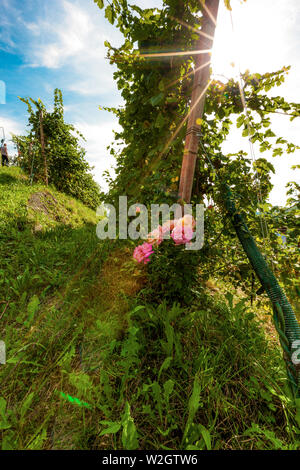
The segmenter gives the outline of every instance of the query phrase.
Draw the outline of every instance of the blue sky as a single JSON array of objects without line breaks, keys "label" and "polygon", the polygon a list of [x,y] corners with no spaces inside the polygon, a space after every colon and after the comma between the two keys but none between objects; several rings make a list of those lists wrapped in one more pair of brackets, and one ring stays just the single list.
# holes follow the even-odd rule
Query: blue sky
[{"label": "blue sky", "polygon": [[[111,114],[99,110],[99,106],[119,106],[122,101],[113,78],[114,69],[105,58],[106,53],[104,43],[106,39],[116,46],[122,43],[122,39],[116,28],[109,24],[104,17],[104,11],[99,10],[92,0],[0,0],[1,14],[0,47],[0,79],[6,83],[6,104],[0,104],[0,126],[4,126],[8,140],[11,133],[24,133],[26,126],[26,106],[18,100],[18,96],[40,98],[50,107],[53,101],[53,90],[57,87],[63,91],[66,121],[74,124],[86,137],[87,160],[96,167],[94,171],[95,179],[106,188],[101,174],[114,163],[105,147],[113,140],[112,129],[117,129],[118,125]],[[248,68],[254,72],[273,71],[285,65],[293,66],[286,84],[275,92],[295,102],[300,102],[300,60],[298,51],[300,47],[300,0],[249,0],[244,4],[238,0],[232,0],[234,25],[237,41],[233,41],[229,14],[222,6],[220,10],[213,59],[213,72],[226,75],[231,73],[229,63],[239,55],[242,70]],[[285,185],[289,179],[296,179],[296,174],[289,169],[291,165],[299,162],[299,153],[291,157],[271,160],[278,171],[272,182],[276,185],[271,198],[272,203],[284,203]],[[285,137],[300,145],[300,124],[297,119],[292,124],[286,116],[276,116],[274,123],[275,129]],[[224,151],[231,152],[242,148],[249,151],[248,142],[233,131],[224,146]],[[142,7],[160,6],[160,0],[137,0],[132,2]],[[11,145],[8,149],[13,153]]]},{"label": "blue sky", "polygon": [[112,137],[113,118],[107,113],[98,110],[99,105],[115,106],[120,103],[120,96],[112,78],[113,69],[105,58],[104,40],[108,38],[114,43],[120,43],[121,39],[117,31],[104,19],[104,15],[91,0],[53,0],[49,1],[29,0],[22,2],[18,0],[0,0],[2,17],[5,18],[0,36],[1,46],[0,77],[6,84],[6,104],[0,106],[0,125],[5,127],[7,136],[12,132],[24,132],[26,124],[26,106],[17,98],[28,96],[42,99],[46,105],[51,106],[53,101],[53,91],[55,87],[62,89],[64,99],[66,120],[75,124],[82,130],[88,140],[86,146],[90,163],[97,166],[96,177],[99,181],[101,169],[106,167],[104,161],[106,157],[103,153],[103,141],[108,144]]}]

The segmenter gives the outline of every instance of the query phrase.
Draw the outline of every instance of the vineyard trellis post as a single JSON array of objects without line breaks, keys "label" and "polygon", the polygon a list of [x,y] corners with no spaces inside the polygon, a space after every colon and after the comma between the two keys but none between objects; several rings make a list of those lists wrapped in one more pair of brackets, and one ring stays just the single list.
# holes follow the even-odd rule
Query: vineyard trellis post
[{"label": "vineyard trellis post", "polygon": [[[179,200],[189,204],[190,202],[192,191],[195,168],[198,150],[198,142],[201,125],[201,119],[203,115],[206,93],[208,87],[210,76],[210,62],[211,52],[196,55],[195,64],[195,69],[191,99],[190,115],[188,119],[186,136],[179,186]],[[196,44],[199,51],[207,49],[211,50],[213,45],[214,37],[219,6],[219,0],[206,0],[204,5],[202,0],[203,10],[202,27]]]},{"label": "vineyard trellis post", "polygon": [[43,124],[43,110],[41,110],[39,115],[40,127],[40,135],[41,151],[44,162],[44,167],[45,183],[47,187],[48,185],[48,174],[47,161],[45,149],[45,142]]}]

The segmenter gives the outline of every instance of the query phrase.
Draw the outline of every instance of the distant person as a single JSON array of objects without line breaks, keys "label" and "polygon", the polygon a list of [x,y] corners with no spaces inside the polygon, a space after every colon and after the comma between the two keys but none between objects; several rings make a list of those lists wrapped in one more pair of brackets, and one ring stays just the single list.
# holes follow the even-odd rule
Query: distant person
[{"label": "distant person", "polygon": [[3,144],[3,139],[1,142],[2,145],[1,146],[2,165],[3,166],[7,166],[9,165],[8,154],[7,148],[7,144]]}]

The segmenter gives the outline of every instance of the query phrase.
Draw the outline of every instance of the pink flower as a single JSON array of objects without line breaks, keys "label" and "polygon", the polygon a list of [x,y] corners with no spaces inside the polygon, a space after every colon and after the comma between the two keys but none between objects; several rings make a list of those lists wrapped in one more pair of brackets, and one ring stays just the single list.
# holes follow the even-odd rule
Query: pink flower
[{"label": "pink flower", "polygon": [[190,226],[193,230],[195,228],[196,224],[195,220],[192,215],[188,214],[185,215],[185,216],[179,219],[175,220],[175,226],[179,226],[186,227]]},{"label": "pink flower", "polygon": [[189,243],[193,236],[193,230],[191,226],[184,226],[180,224],[177,224],[174,228],[171,234],[171,236],[173,239],[176,245]]},{"label": "pink flower", "polygon": [[136,208],[136,213],[140,213],[141,211],[140,207],[138,205]]},{"label": "pink flower", "polygon": [[164,232],[162,226],[159,225],[157,229],[154,230],[147,235],[147,240],[149,244],[154,245],[159,245],[163,240],[163,236]]},{"label": "pink flower", "polygon": [[141,263],[142,261],[145,265],[146,264],[151,260],[149,258],[152,253],[154,253],[152,246],[150,243],[145,242],[145,243],[136,247],[133,254],[134,259]]},{"label": "pink flower", "polygon": [[166,232],[172,231],[175,225],[175,221],[173,220],[169,220],[165,222],[162,226],[162,230],[163,234],[168,233]]}]

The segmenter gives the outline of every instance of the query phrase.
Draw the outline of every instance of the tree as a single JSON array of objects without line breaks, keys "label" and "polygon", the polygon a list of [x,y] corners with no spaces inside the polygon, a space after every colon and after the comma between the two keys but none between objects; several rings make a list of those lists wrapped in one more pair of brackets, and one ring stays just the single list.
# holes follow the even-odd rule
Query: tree
[{"label": "tree", "polygon": [[14,136],[14,140],[21,152],[21,165],[27,173],[31,175],[35,180],[46,182],[46,174],[50,184],[54,184],[56,188],[79,199],[90,207],[94,208],[98,206],[100,198],[100,188],[94,181],[90,172],[91,168],[85,158],[85,151],[79,144],[79,137],[84,138],[71,124],[67,124],[64,120],[64,110],[62,94],[58,88],[54,90],[54,108],[52,112],[48,111],[40,99],[36,101],[31,98],[20,98],[27,106],[29,115],[28,122],[30,129],[27,136]]}]

